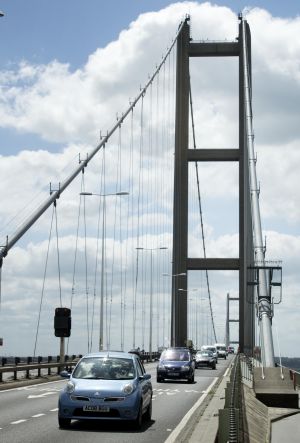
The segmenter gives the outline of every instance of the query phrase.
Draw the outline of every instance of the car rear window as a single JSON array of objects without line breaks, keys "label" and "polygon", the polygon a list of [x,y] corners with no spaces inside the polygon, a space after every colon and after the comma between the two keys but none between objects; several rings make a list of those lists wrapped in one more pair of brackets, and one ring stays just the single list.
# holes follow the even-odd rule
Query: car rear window
[{"label": "car rear window", "polygon": [[164,351],[161,357],[162,360],[173,361],[188,361],[190,360],[190,356],[189,352],[185,351],[175,350],[167,350],[165,351]]}]

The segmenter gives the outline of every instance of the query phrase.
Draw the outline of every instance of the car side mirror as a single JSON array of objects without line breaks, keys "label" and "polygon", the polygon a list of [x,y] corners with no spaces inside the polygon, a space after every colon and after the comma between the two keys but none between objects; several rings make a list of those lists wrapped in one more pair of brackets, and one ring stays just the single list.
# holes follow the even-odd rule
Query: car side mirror
[{"label": "car side mirror", "polygon": [[147,380],[151,379],[151,374],[146,373],[138,378],[141,380]]},{"label": "car side mirror", "polygon": [[70,374],[71,375],[68,371],[64,370],[62,371],[61,371],[59,375],[63,378],[70,378]]}]

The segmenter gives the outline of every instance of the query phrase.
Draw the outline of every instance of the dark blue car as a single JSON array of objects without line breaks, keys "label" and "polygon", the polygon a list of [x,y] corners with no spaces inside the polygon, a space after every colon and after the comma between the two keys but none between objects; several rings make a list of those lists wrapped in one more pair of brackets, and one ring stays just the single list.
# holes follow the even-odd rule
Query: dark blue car
[{"label": "dark blue car", "polygon": [[194,378],[195,364],[193,359],[192,354],[189,349],[185,348],[168,348],[162,352],[157,368],[157,382],[162,382],[166,379],[185,379],[190,383],[194,383]]}]

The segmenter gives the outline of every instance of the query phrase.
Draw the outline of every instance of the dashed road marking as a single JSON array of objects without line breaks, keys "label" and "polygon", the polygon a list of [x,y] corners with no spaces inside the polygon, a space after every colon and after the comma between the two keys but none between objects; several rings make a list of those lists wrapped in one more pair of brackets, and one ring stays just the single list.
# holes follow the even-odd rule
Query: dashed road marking
[{"label": "dashed road marking", "polygon": [[37,398],[41,398],[51,395],[56,394],[56,392],[54,391],[47,391],[49,392],[45,392],[41,394],[34,395],[30,395],[26,398],[30,399]]},{"label": "dashed road marking", "polygon": [[13,425],[18,424],[28,421],[26,419],[20,419],[22,420],[18,420],[10,423]]},{"label": "dashed road marking", "polygon": [[33,415],[32,418],[38,418],[39,417],[47,415],[43,413],[41,413],[39,414]]},{"label": "dashed road marking", "polygon": [[58,410],[58,408],[53,408],[55,409],[51,409],[50,412],[57,412]]}]

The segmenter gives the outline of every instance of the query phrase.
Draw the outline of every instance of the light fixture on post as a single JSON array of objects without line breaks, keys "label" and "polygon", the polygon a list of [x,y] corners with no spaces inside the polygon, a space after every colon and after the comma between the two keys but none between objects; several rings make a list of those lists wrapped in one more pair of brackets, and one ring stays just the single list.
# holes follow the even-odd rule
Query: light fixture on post
[{"label": "light fixture on post", "polygon": [[104,303],[104,260],[105,256],[104,252],[104,241],[105,235],[104,237],[105,227],[105,213],[106,211],[105,198],[109,196],[120,196],[129,195],[129,192],[120,192],[103,194],[88,192],[81,192],[80,195],[83,196],[94,196],[103,197],[103,204],[102,227],[102,234],[101,257],[102,260],[101,265],[101,279],[100,302],[100,314],[99,337],[99,351],[103,351],[103,337]]},{"label": "light fixture on post", "polygon": [[153,304],[153,251],[161,250],[165,250],[169,248],[165,247],[149,248],[140,247],[136,247],[137,250],[150,251],[150,314],[149,335],[149,354],[150,362],[152,359],[152,324]]}]

